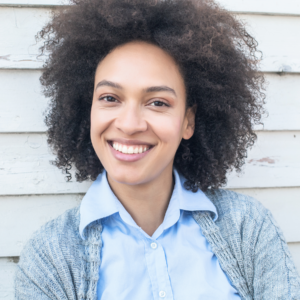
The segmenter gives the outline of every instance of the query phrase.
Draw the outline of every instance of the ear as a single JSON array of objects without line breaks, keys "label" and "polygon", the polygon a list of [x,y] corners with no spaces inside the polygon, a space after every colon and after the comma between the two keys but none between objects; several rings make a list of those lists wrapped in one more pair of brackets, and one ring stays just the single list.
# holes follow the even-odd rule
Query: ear
[{"label": "ear", "polygon": [[184,129],[182,138],[188,140],[186,139],[190,139],[194,133],[195,127],[195,116],[197,108],[197,106],[195,103],[193,106],[188,108],[186,112],[184,123]]}]

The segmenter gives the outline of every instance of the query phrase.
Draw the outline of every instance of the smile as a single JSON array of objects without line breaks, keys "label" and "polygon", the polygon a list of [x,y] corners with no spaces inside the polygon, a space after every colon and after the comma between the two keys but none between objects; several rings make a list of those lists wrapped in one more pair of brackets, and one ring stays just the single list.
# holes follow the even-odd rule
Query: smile
[{"label": "smile", "polygon": [[148,153],[156,146],[149,144],[144,144],[141,140],[140,142],[136,140],[131,142],[132,141],[126,141],[124,144],[120,141],[116,141],[110,140],[112,141],[108,141],[108,144],[112,154],[117,160],[127,162],[134,162],[139,160],[143,158],[148,155]]},{"label": "smile", "polygon": [[114,142],[112,142],[112,147],[116,150],[122,153],[127,154],[135,154],[142,153],[150,149],[150,146],[148,145],[125,145],[120,143]]}]

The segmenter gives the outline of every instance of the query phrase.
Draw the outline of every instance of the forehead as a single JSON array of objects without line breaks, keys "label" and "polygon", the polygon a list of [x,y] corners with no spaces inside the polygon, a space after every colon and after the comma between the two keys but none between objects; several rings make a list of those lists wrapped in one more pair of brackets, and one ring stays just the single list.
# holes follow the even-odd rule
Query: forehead
[{"label": "forehead", "polygon": [[177,90],[178,92],[185,93],[184,81],[177,65],[175,61],[167,52],[155,45],[144,42],[135,41],[120,46],[116,48],[105,57],[98,65],[95,76],[95,81],[106,79],[122,84],[129,85],[133,84],[137,87],[140,85],[144,87],[150,85],[156,84],[165,85]]}]

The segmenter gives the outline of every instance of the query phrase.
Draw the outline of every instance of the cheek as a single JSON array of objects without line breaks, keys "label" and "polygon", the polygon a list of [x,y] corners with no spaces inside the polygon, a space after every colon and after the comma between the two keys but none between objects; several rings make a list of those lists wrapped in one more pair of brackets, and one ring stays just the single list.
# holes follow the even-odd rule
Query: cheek
[{"label": "cheek", "polygon": [[171,147],[171,145],[176,144],[176,145],[181,141],[182,135],[181,129],[182,125],[182,118],[173,116],[167,116],[169,117],[157,118],[152,124],[152,126],[153,130],[160,139],[161,141],[165,143],[169,143]]},{"label": "cheek", "polygon": [[112,116],[104,110],[103,109],[95,108],[92,107],[91,112],[91,128],[90,130],[91,134],[91,138],[92,140],[101,137],[101,134],[105,131],[106,131],[110,124],[112,119]]}]

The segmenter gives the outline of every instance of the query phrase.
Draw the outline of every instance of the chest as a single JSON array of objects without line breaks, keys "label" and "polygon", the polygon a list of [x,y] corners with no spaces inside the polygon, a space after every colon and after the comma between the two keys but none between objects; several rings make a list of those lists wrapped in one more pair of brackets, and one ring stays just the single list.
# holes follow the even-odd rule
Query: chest
[{"label": "chest", "polygon": [[241,299],[221,268],[218,260],[211,249],[199,226],[190,215],[186,214],[182,216],[178,222],[165,230],[163,228],[151,237],[146,235],[140,228],[135,228],[126,224],[115,218],[109,218],[103,223],[102,238],[101,261],[99,271],[99,278],[97,288],[98,299],[197,299]]}]

